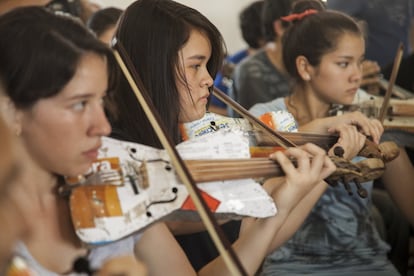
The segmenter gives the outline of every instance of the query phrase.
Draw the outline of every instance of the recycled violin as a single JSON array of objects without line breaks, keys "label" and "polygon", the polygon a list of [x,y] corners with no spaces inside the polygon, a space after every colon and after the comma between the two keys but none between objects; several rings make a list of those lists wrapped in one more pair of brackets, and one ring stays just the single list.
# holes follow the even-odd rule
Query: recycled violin
[{"label": "recycled violin", "polygon": [[[189,220],[200,219],[195,214],[195,208],[188,191],[178,175],[166,151],[134,143],[121,141],[110,138],[102,138],[103,145],[99,151],[98,159],[94,163],[90,172],[77,179],[67,179],[66,191],[70,191],[70,210],[76,234],[85,243],[93,246],[114,241],[139,231],[160,219],[177,220]],[[276,161],[265,158],[246,158],[249,154],[248,143],[245,138],[233,132],[220,131],[212,135],[200,137],[180,144],[177,148],[199,189],[210,211],[214,213],[216,218],[231,218],[247,216],[254,217],[266,217],[275,215],[277,211],[273,201],[259,184],[251,178],[264,178],[284,175],[283,171]],[[379,159],[367,159],[357,163],[352,163],[338,157],[332,157],[338,169],[326,180],[333,185],[339,181],[343,182],[348,192],[353,192],[348,183],[355,182],[359,196],[366,196],[366,192],[359,184],[376,178],[382,174],[385,164]],[[210,149],[211,155],[220,159],[207,159],[205,149]],[[228,146],[222,148],[223,142]]]},{"label": "recycled violin", "polygon": [[[245,119],[241,118],[232,118],[212,113],[207,113],[204,117],[198,121],[186,123],[179,126],[184,140],[191,139],[209,132],[213,132],[222,129],[237,129],[246,133],[250,137],[251,144],[250,148],[252,157],[266,157],[276,150],[282,149],[269,135],[268,133],[257,129]],[[335,145],[339,137],[337,134],[326,134],[299,132],[283,132],[277,131],[283,136],[297,145],[302,145],[309,142],[317,145],[327,151]],[[364,146],[360,151],[359,156],[370,158],[379,158],[385,162],[389,162],[397,157],[399,153],[398,146],[393,142],[384,142],[377,145],[367,138]]]},{"label": "recycled violin", "polygon": [[[215,87],[214,90],[215,96],[234,110],[253,125],[256,128],[265,133],[270,137],[272,143],[276,143],[284,148],[288,146],[296,146],[292,141],[287,138],[284,134],[275,131],[255,117],[239,104],[229,97],[224,93]],[[382,145],[381,149],[372,142],[367,139],[364,147],[359,154],[361,156],[377,158],[385,163],[394,159],[398,156],[399,152],[398,146],[392,142],[387,142]],[[357,181],[355,183],[358,188],[358,194],[362,197],[364,197],[366,193]],[[344,183],[346,190],[350,191],[349,185],[348,183]],[[305,140],[299,135],[303,144],[310,141]],[[327,144],[319,144],[323,148],[328,149]],[[338,154],[340,156],[341,148],[336,148],[339,149]],[[296,135],[295,133],[290,135]],[[377,175],[380,177],[380,174]]]}]

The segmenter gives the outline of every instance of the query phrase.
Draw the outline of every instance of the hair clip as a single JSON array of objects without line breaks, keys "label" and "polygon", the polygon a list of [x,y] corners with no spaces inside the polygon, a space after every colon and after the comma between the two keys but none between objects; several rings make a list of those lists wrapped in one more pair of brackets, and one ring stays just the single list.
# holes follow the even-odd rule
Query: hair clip
[{"label": "hair clip", "polygon": [[309,15],[317,13],[318,11],[314,9],[308,9],[301,13],[297,13],[291,14],[287,16],[281,17],[281,21],[282,20],[286,22],[291,22],[296,20],[300,20],[305,17]]}]

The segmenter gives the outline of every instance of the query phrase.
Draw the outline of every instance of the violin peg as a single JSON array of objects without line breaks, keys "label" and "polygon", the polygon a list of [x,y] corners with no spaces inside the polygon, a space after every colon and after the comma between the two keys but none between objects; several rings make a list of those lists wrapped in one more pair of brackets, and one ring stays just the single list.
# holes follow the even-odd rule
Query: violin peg
[{"label": "violin peg", "polygon": [[327,183],[329,185],[333,187],[336,187],[338,185],[338,181],[336,180],[329,179],[325,179],[325,180]]},{"label": "violin peg", "polygon": [[89,260],[88,261],[87,257],[78,257],[73,263],[73,270],[78,273],[85,273],[88,275],[92,275],[93,271],[91,268]]},{"label": "violin peg", "polygon": [[355,177],[353,180],[360,183],[372,180],[379,178],[383,175],[385,168],[385,164],[382,159],[374,158],[368,158],[355,163],[358,167],[361,174],[361,177]]},{"label": "violin peg", "polygon": [[344,150],[341,146],[337,146],[333,149],[335,156],[340,157],[342,158],[344,155]]},{"label": "violin peg", "polygon": [[364,188],[362,186],[359,182],[355,182],[358,192],[357,190],[358,195],[362,198],[366,198],[368,195],[368,191]]},{"label": "violin peg", "polygon": [[350,185],[348,184],[350,183],[344,182],[343,183],[343,184],[346,190],[350,196],[354,194],[353,193]]}]

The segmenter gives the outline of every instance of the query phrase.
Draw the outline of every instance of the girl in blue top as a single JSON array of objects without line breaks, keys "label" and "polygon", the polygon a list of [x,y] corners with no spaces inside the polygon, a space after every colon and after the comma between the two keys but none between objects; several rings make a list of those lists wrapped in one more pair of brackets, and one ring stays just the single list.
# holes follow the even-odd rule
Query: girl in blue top
[{"label": "girl in blue top", "polygon": [[[254,106],[251,110],[254,114],[259,115],[267,111],[286,110],[293,114],[299,125],[309,129],[317,129],[326,131],[332,126],[341,134],[338,142],[345,148],[345,157],[351,159],[357,154],[346,146],[361,141],[355,126],[349,125],[360,114],[356,113],[339,117],[328,117],[332,104],[352,104],[362,79],[361,65],[364,58],[364,39],[361,31],[353,19],[341,13],[324,10],[316,1],[304,0],[294,5],[292,14],[283,20],[292,22],[283,39],[283,59],[287,70],[295,82],[290,96]],[[371,198],[372,182],[362,184],[369,192],[368,198],[364,199],[355,196],[350,196],[342,189],[328,188],[296,234],[283,246],[269,255],[265,261],[263,268],[263,275],[373,275],[399,275],[387,258],[388,245],[380,239],[371,215]],[[383,179],[386,186],[391,194],[408,218],[413,218],[414,207],[412,201],[414,194],[413,178],[414,170],[402,148],[400,156],[388,164]],[[381,134],[382,129],[377,120],[371,122],[372,130],[361,130],[364,132]],[[399,175],[405,175],[403,180]]]}]

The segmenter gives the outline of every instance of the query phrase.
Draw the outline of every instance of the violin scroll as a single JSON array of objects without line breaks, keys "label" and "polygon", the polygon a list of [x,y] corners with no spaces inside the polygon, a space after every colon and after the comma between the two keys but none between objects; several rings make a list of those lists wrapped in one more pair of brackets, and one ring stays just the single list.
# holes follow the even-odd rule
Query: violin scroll
[{"label": "violin scroll", "polygon": [[395,159],[399,154],[399,148],[396,143],[391,141],[383,142],[378,145],[375,144],[375,143],[368,139],[367,138],[364,146],[359,153],[359,156],[361,156],[369,158],[377,158],[382,160],[387,163]]},{"label": "violin scroll", "polygon": [[395,143],[391,141],[387,141],[382,143],[378,146],[383,155],[383,158],[382,158],[385,162],[389,162],[395,159],[399,154],[399,148],[396,143]]},{"label": "violin scroll", "polygon": [[330,156],[331,160],[334,162],[338,169],[326,180],[331,186],[336,186],[339,182],[343,183],[345,189],[347,190],[348,194],[352,195],[353,193],[350,183],[354,183],[356,186],[358,195],[362,198],[366,198],[368,195],[367,191],[360,183],[366,182],[381,177],[385,169],[385,164],[381,159],[375,158],[370,158],[354,163],[352,163],[347,160],[337,156]]}]

